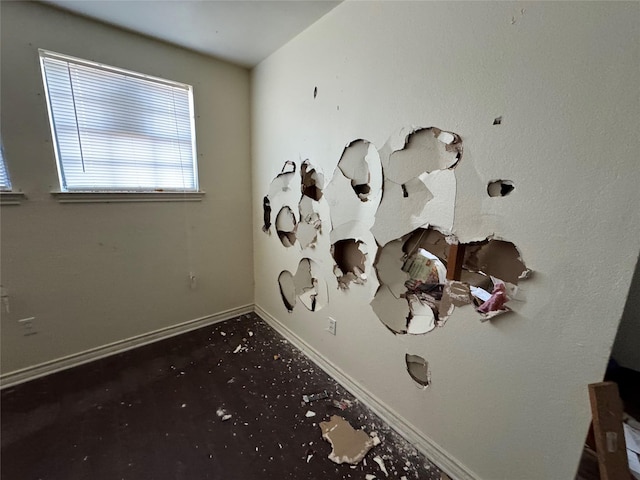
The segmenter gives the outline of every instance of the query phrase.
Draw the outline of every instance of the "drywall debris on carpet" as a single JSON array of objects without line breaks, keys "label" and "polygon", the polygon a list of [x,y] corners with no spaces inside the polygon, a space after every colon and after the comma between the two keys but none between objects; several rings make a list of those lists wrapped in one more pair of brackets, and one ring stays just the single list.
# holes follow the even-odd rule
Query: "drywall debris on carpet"
[{"label": "drywall debris on carpet", "polygon": [[324,439],[331,443],[332,447],[332,451],[328,458],[334,462],[340,464],[344,463],[355,464],[359,463],[371,449],[374,445],[374,440],[363,430],[355,430],[348,421],[339,416],[333,415],[330,420],[319,424]]}]

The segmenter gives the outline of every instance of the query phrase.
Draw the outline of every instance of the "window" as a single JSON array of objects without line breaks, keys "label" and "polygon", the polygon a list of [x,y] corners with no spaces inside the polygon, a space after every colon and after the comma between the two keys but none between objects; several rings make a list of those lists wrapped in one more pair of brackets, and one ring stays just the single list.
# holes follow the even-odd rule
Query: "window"
[{"label": "window", "polygon": [[4,156],[4,152],[2,144],[0,142],[0,191],[4,192],[11,191],[12,187],[8,173],[5,163]]},{"label": "window", "polygon": [[40,49],[40,58],[61,188],[62,192],[196,192],[198,187],[192,87],[187,85],[46,51]]}]

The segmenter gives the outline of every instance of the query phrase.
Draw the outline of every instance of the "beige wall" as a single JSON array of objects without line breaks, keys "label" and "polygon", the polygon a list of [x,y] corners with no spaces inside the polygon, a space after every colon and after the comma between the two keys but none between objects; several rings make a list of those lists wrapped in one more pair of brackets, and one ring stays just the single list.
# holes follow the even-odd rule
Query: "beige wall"
[{"label": "beige wall", "polygon": [[[65,13],[39,4],[16,2],[1,2],[1,131],[14,188],[23,190],[29,198],[21,206],[4,206],[1,210],[1,281],[10,294],[10,313],[2,312],[2,373],[9,372],[172,325],[253,303],[250,173],[249,71],[238,67]],[[194,86],[200,188],[207,193],[201,203],[59,204],[49,193],[59,188],[39,64],[38,47],[186,83]],[[33,316],[36,335],[26,336],[16,320]],[[197,289],[190,289],[188,277],[191,270],[197,275]]]},{"label": "beige wall", "polygon": [[[640,248],[640,170],[638,166],[639,4],[614,2],[345,2],[259,65],[252,74],[253,173],[256,304],[272,315],[463,467],[470,479],[572,479],[590,421],[586,384],[602,379]],[[309,159],[330,178],[346,144],[361,137],[381,147],[392,134],[411,126],[437,126],[462,135],[465,153],[457,169],[454,232],[465,241],[495,234],[515,243],[535,275],[521,286],[521,301],[512,303],[515,314],[483,324],[471,310],[457,309],[444,327],[419,336],[393,336],[368,306],[378,284],[372,271],[367,285],[338,291],[328,250],[331,219],[325,216],[318,249],[283,248],[276,236],[262,234],[262,197],[285,160]],[[314,314],[299,305],[289,315],[280,297],[276,278],[284,268],[294,272],[301,256],[311,256],[320,266],[329,285],[329,306]],[[404,354],[419,354],[429,361],[433,384],[426,390],[417,389],[405,371]],[[486,182],[497,177],[515,181],[516,189],[506,198],[488,198]],[[339,321],[335,338],[326,332],[328,315]],[[502,114],[502,126],[491,125]]]}]

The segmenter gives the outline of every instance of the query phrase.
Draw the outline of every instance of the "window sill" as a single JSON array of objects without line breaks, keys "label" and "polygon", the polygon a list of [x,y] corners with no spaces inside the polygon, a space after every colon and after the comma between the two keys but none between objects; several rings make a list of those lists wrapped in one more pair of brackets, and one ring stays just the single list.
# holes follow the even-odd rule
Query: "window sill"
[{"label": "window sill", "polygon": [[206,193],[202,191],[196,192],[50,192],[57,199],[59,203],[120,203],[143,202],[200,202]]},{"label": "window sill", "polygon": [[5,192],[0,192],[0,205],[4,206],[5,205],[20,205],[27,198],[24,192],[17,192],[7,191]]}]

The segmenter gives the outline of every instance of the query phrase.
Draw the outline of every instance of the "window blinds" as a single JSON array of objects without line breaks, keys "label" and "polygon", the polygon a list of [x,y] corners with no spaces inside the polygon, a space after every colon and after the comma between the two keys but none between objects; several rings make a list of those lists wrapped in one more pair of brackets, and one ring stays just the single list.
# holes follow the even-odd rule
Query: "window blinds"
[{"label": "window blinds", "polygon": [[192,92],[191,86],[142,75],[41,50],[40,55],[53,135],[55,140],[61,191],[198,191]]},{"label": "window blinds", "polygon": [[0,144],[0,191],[11,191],[11,185],[7,169],[5,163],[4,156],[4,152],[2,147]]}]

